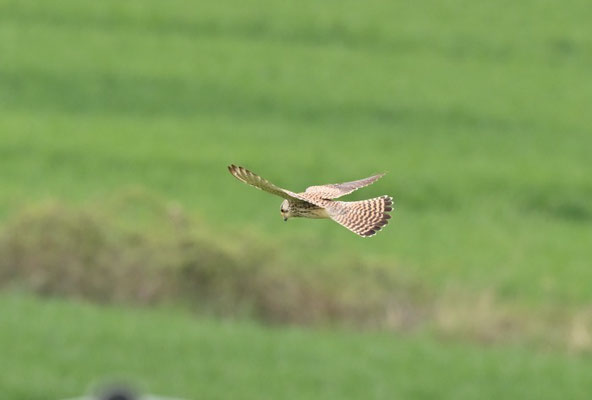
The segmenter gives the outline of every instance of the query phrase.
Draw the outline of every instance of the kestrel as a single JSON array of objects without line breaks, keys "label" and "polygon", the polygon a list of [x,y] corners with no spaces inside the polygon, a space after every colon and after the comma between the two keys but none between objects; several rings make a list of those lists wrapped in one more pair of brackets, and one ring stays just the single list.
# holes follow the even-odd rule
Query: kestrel
[{"label": "kestrel", "polygon": [[387,195],[371,199],[351,202],[337,201],[334,200],[369,185],[381,178],[384,174],[375,175],[367,178],[349,182],[308,187],[304,192],[295,193],[277,186],[246,169],[231,164],[228,168],[231,174],[241,181],[257,188],[281,197],[285,199],[281,205],[281,214],[285,222],[291,217],[324,218],[333,220],[362,237],[369,237],[374,235],[386,225],[391,217],[388,213],[392,210],[392,198]]}]

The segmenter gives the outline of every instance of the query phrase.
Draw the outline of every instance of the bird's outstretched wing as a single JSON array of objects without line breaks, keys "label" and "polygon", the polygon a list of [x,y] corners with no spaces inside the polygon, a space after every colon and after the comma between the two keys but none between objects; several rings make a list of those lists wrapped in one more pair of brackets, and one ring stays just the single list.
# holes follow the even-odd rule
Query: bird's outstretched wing
[{"label": "bird's outstretched wing", "polygon": [[239,180],[257,188],[281,197],[285,199],[296,200],[304,200],[291,191],[279,187],[266,180],[243,167],[232,165],[228,166],[229,172]]},{"label": "bird's outstretched wing", "polygon": [[385,175],[385,173],[354,181],[342,183],[313,186],[307,188],[303,195],[310,194],[310,195],[324,199],[335,199],[351,193],[363,187],[365,187],[373,183]]}]

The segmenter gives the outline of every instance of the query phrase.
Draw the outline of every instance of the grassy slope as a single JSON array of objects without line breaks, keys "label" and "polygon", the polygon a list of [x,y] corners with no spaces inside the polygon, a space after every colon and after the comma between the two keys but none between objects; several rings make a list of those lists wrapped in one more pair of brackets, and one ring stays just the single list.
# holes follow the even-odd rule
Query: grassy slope
[{"label": "grassy slope", "polygon": [[[428,285],[443,287],[452,284],[477,290],[492,287],[511,300],[538,303],[580,303],[590,301],[592,219],[589,153],[592,143],[588,130],[592,120],[588,105],[592,90],[589,31],[590,9],[584,1],[562,5],[532,1],[506,4],[502,15],[498,4],[429,1],[413,6],[383,2],[301,2],[294,4],[258,0],[239,8],[235,2],[218,2],[206,6],[184,1],[34,2],[0,1],[0,106],[3,112],[0,121],[0,210],[5,216],[25,203],[52,195],[76,202],[103,198],[128,185],[140,184],[208,218],[210,225],[229,231],[238,224],[281,243],[322,241],[312,251],[338,259],[344,247],[357,256],[385,259]],[[298,190],[311,183],[352,179],[385,169],[391,172],[386,179],[351,198],[390,193],[397,199],[398,209],[390,229],[370,241],[363,241],[327,221],[279,223],[279,200],[238,185],[223,168],[230,162],[244,164],[279,184]],[[300,247],[288,250],[299,258]]]},{"label": "grassy slope", "polygon": [[317,332],[286,328],[274,329],[240,322],[216,322],[174,312],[118,310],[56,301],[46,301],[6,294],[0,297],[0,342],[2,346],[0,389],[3,397],[18,400],[54,399],[75,395],[85,391],[89,384],[103,377],[126,377],[158,393],[204,399],[387,399],[398,398],[479,399],[517,398],[526,399],[587,398],[592,388],[592,369],[588,359],[550,353],[533,353],[525,348],[483,348],[436,343],[429,339],[367,333]]}]

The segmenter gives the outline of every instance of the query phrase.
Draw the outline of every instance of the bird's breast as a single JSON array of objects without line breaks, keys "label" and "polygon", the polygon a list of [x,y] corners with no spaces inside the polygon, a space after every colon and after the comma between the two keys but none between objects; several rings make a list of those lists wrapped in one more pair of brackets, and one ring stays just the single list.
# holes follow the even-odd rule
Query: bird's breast
[{"label": "bird's breast", "polygon": [[300,217],[309,218],[318,218],[316,219],[325,218],[329,218],[329,215],[326,209],[310,204],[305,204],[307,205],[298,207],[294,210],[294,214]]}]

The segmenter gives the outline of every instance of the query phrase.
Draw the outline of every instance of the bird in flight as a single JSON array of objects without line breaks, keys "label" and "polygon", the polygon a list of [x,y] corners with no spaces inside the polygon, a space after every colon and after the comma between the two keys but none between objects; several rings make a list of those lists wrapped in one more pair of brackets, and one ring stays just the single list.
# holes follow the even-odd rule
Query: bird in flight
[{"label": "bird in flight", "polygon": [[334,200],[373,183],[385,174],[375,175],[367,178],[349,182],[308,187],[304,192],[295,193],[277,186],[264,179],[243,167],[231,165],[227,167],[232,175],[241,181],[257,188],[281,197],[285,199],[281,205],[281,214],[285,221],[292,217],[319,218],[331,219],[360,236],[365,237],[373,236],[385,226],[391,217],[388,213],[392,211],[392,198],[386,195],[371,199],[351,202],[340,201]]}]

